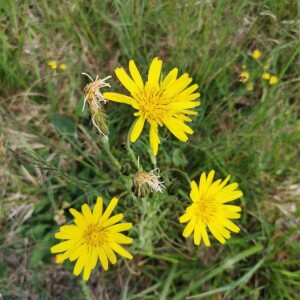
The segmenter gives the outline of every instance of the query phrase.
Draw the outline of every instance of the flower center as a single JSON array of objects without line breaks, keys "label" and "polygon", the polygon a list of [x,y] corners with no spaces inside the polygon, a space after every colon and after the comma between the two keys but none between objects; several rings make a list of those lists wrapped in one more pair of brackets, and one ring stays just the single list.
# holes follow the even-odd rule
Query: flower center
[{"label": "flower center", "polygon": [[211,221],[211,220],[215,218],[217,213],[218,207],[213,199],[202,199],[196,203],[194,204],[196,205],[195,210],[194,212],[196,217],[201,219],[203,223],[207,223]]},{"label": "flower center", "polygon": [[164,116],[169,110],[167,106],[170,100],[164,96],[164,90],[159,87],[146,85],[144,88],[134,95],[134,97],[137,101],[140,107],[140,111],[142,116],[150,121],[153,121],[161,124]]},{"label": "flower center", "polygon": [[87,229],[84,233],[83,235],[83,239],[84,239],[86,244],[93,247],[100,247],[108,243],[108,236],[107,231],[106,229],[101,227],[96,224],[90,224]]}]

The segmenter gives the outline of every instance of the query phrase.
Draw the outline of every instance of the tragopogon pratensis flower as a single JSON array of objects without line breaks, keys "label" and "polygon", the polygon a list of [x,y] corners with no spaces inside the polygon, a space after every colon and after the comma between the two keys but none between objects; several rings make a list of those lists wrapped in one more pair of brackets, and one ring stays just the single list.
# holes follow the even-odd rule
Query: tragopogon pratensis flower
[{"label": "tragopogon pratensis flower", "polygon": [[82,205],[82,214],[71,207],[70,212],[74,217],[74,225],[69,225],[61,226],[60,231],[55,234],[56,239],[66,240],[50,248],[52,253],[59,253],[56,257],[56,263],[60,263],[67,259],[71,261],[77,260],[73,272],[77,277],[83,271],[83,279],[88,280],[92,271],[96,266],[98,259],[99,259],[104,270],[107,270],[109,261],[114,265],[117,261],[115,252],[128,259],[132,259],[132,255],[119,244],[132,244],[132,238],[126,236],[120,232],[128,230],[132,227],[132,223],[125,223],[115,224],[121,221],[124,217],[122,213],[109,217],[119,201],[117,198],[113,198],[104,212],[102,200],[99,196],[92,212],[87,204]]},{"label": "tragopogon pratensis flower", "polygon": [[192,129],[184,122],[190,122],[193,120],[185,115],[195,115],[198,113],[190,109],[200,106],[200,102],[195,100],[200,97],[200,93],[194,93],[198,88],[197,83],[189,86],[193,79],[186,73],[177,78],[178,70],[177,68],[172,69],[165,78],[161,79],[162,60],[159,60],[156,56],[151,63],[148,74],[148,79],[145,84],[133,60],[129,61],[129,70],[131,77],[127,74],[123,68],[116,68],[115,73],[118,78],[131,95],[129,96],[117,93],[107,92],[103,94],[106,99],[117,102],[128,104],[138,111],[133,114],[138,117],[134,124],[130,137],[130,141],[134,143],[140,135],[143,129],[146,119],[150,125],[150,142],[154,155],[157,155],[159,142],[158,127],[166,126],[176,138],[184,142],[188,140],[187,134],[193,134]]},{"label": "tragopogon pratensis flower", "polygon": [[201,173],[199,187],[195,181],[191,181],[191,190],[190,197],[193,203],[187,208],[185,214],[179,218],[180,223],[184,223],[188,222],[183,232],[183,236],[187,238],[189,236],[194,232],[194,244],[199,246],[202,238],[205,245],[210,247],[210,241],[207,232],[207,227],[216,239],[223,244],[230,238],[230,231],[234,232],[238,232],[241,230],[229,219],[239,219],[241,208],[238,206],[232,205],[228,205],[225,203],[238,199],[243,195],[241,191],[237,190],[239,184],[233,183],[226,186],[226,185],[230,178],[229,175],[223,182],[219,179],[213,183],[213,179],[215,172],[211,170],[207,177],[205,173]]}]

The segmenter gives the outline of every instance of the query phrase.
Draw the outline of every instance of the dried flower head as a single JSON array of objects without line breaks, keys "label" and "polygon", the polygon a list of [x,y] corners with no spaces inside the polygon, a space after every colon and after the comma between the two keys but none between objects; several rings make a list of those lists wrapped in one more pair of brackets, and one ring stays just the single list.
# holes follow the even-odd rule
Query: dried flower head
[{"label": "dried flower head", "polygon": [[92,82],[86,85],[83,92],[85,97],[84,100],[83,110],[84,110],[86,102],[88,102],[91,111],[92,119],[93,124],[96,128],[103,136],[107,138],[108,132],[107,117],[104,111],[102,106],[102,102],[107,103],[99,89],[105,87],[111,87],[109,83],[105,82],[107,80],[111,78],[111,76],[107,76],[106,78],[102,79],[98,79],[97,75],[95,81],[86,73],[81,74],[88,76]]},{"label": "dried flower head", "polygon": [[135,174],[133,181],[139,197],[146,194],[149,190],[149,188],[152,193],[153,191],[162,193],[164,188],[166,187],[162,184],[164,183],[163,181],[159,181],[160,176],[160,172],[159,168],[155,168],[155,169],[149,172],[148,173],[144,171],[140,171]]}]

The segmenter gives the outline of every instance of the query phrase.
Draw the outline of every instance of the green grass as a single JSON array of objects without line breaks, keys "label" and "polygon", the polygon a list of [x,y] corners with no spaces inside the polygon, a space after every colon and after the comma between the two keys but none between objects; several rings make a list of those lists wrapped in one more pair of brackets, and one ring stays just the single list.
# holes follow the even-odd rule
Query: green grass
[{"label": "green grass", "polygon": [[[0,198],[0,294],[6,299],[221,299],[295,299],[300,297],[299,216],[300,161],[299,82],[299,8],[296,1],[170,1],[75,1],[1,1],[0,6]],[[156,161],[150,156],[147,129],[131,148],[147,172],[158,166],[168,189],[162,194],[152,194],[139,199],[132,193],[132,177],[137,170],[131,155],[126,148],[127,134],[133,121],[133,110],[124,104],[108,103],[105,107],[109,120],[109,145],[92,128],[88,111],[81,112],[83,101],[82,90],[89,80],[80,74],[87,71],[94,79],[97,74],[102,78],[112,74],[117,66],[127,67],[129,59],[134,59],[145,79],[149,64],[156,55],[164,61],[163,74],[178,66],[180,73],[188,72],[199,85],[202,103],[191,124],[194,133],[186,144],[179,142],[165,130],[160,131],[162,141]],[[134,225],[129,234],[135,239],[129,250],[135,256],[132,261],[120,260],[104,274],[98,265],[87,284],[72,275],[72,264],[56,265],[49,250],[56,242],[53,236],[59,226],[53,218],[65,203],[76,208],[87,201],[91,206],[99,194],[107,203],[114,195],[120,198],[119,208]],[[194,246],[191,240],[182,238],[183,225],[177,222],[189,202],[190,182],[211,169],[215,170],[219,179],[230,173],[245,195],[241,200],[242,218],[236,222],[242,229],[223,246],[214,240],[210,248]],[[254,87],[253,91],[246,91],[246,84],[236,81],[245,63]],[[266,63],[270,71],[281,79],[274,87],[260,78]],[[46,64],[51,58],[68,66],[66,70],[53,70]],[[259,64],[249,55],[256,47],[263,52]],[[110,81],[114,91],[123,89],[114,76]],[[65,207],[65,216],[68,222],[72,218]]]}]

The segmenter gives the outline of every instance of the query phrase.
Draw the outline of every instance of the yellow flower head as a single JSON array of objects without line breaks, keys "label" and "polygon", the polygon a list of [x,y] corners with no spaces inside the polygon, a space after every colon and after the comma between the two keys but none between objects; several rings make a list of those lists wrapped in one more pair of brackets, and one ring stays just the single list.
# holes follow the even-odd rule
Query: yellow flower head
[{"label": "yellow flower head", "polygon": [[57,62],[54,60],[49,60],[51,61],[47,61],[49,62],[47,63],[50,68],[55,69],[57,68]]},{"label": "yellow flower head", "polygon": [[255,59],[259,59],[261,57],[262,53],[260,50],[256,49],[252,52],[251,56]]},{"label": "yellow flower head", "polygon": [[248,71],[245,71],[241,72],[238,78],[238,82],[239,81],[244,83],[247,82],[250,76],[250,73]]},{"label": "yellow flower head", "polygon": [[129,92],[132,96],[127,96],[122,94],[109,92],[102,94],[106,99],[131,105],[131,106],[137,110],[134,114],[137,118],[133,127],[130,137],[131,142],[135,142],[141,134],[146,120],[150,125],[150,142],[154,155],[157,155],[160,140],[158,134],[158,126],[166,126],[176,138],[184,142],[188,140],[187,134],[193,134],[192,129],[184,122],[191,122],[191,119],[185,115],[195,115],[198,113],[190,109],[200,105],[200,102],[195,100],[200,97],[200,93],[194,93],[198,88],[197,83],[189,86],[192,80],[187,73],[177,78],[178,72],[177,68],[172,69],[164,79],[160,79],[162,66],[162,61],[155,57],[151,63],[148,74],[148,79],[145,84],[133,60],[129,61],[129,70],[131,77],[127,74],[123,68],[117,68],[115,71],[117,77]]},{"label": "yellow flower head", "polygon": [[269,80],[271,76],[270,73],[266,72],[265,71],[262,75],[262,79],[264,79]]},{"label": "yellow flower head", "polygon": [[237,190],[239,184],[233,183],[226,186],[226,185],[230,178],[229,175],[223,182],[219,179],[213,183],[213,178],[216,171],[210,171],[207,177],[205,173],[201,173],[199,187],[194,180],[191,183],[191,190],[190,197],[193,203],[187,208],[185,214],[179,218],[180,223],[184,223],[188,222],[183,232],[183,236],[187,238],[189,236],[194,232],[194,244],[199,246],[202,238],[205,245],[210,247],[210,243],[207,232],[207,227],[218,241],[223,244],[230,238],[230,231],[235,232],[239,232],[240,230],[230,219],[239,219],[241,209],[239,206],[231,205],[226,205],[226,203],[237,199],[243,195],[241,191]]},{"label": "yellow flower head", "polygon": [[273,75],[273,76],[270,77],[269,83],[270,85],[274,85],[278,83],[279,82],[279,78],[278,77]]},{"label": "yellow flower head", "polygon": [[246,90],[249,91],[253,91],[254,87],[255,86],[251,83],[248,83],[246,86]]},{"label": "yellow flower head", "polygon": [[128,259],[132,259],[132,255],[119,244],[132,244],[132,238],[126,236],[120,232],[130,229],[133,223],[125,223],[115,224],[121,221],[124,217],[122,213],[109,217],[119,201],[117,198],[113,198],[104,213],[103,208],[102,198],[98,197],[92,213],[87,204],[82,205],[82,214],[71,207],[70,212],[74,217],[74,224],[70,225],[61,226],[60,231],[55,234],[56,239],[66,240],[56,245],[51,248],[51,253],[60,253],[56,258],[56,262],[62,262],[66,259],[73,261],[77,260],[73,272],[77,277],[83,271],[83,279],[88,280],[92,271],[96,266],[98,258],[104,270],[107,270],[109,261],[114,265],[117,261],[115,252]]},{"label": "yellow flower head", "polygon": [[67,69],[67,65],[63,63],[62,63],[59,65],[59,69],[64,70],[66,70]]}]

